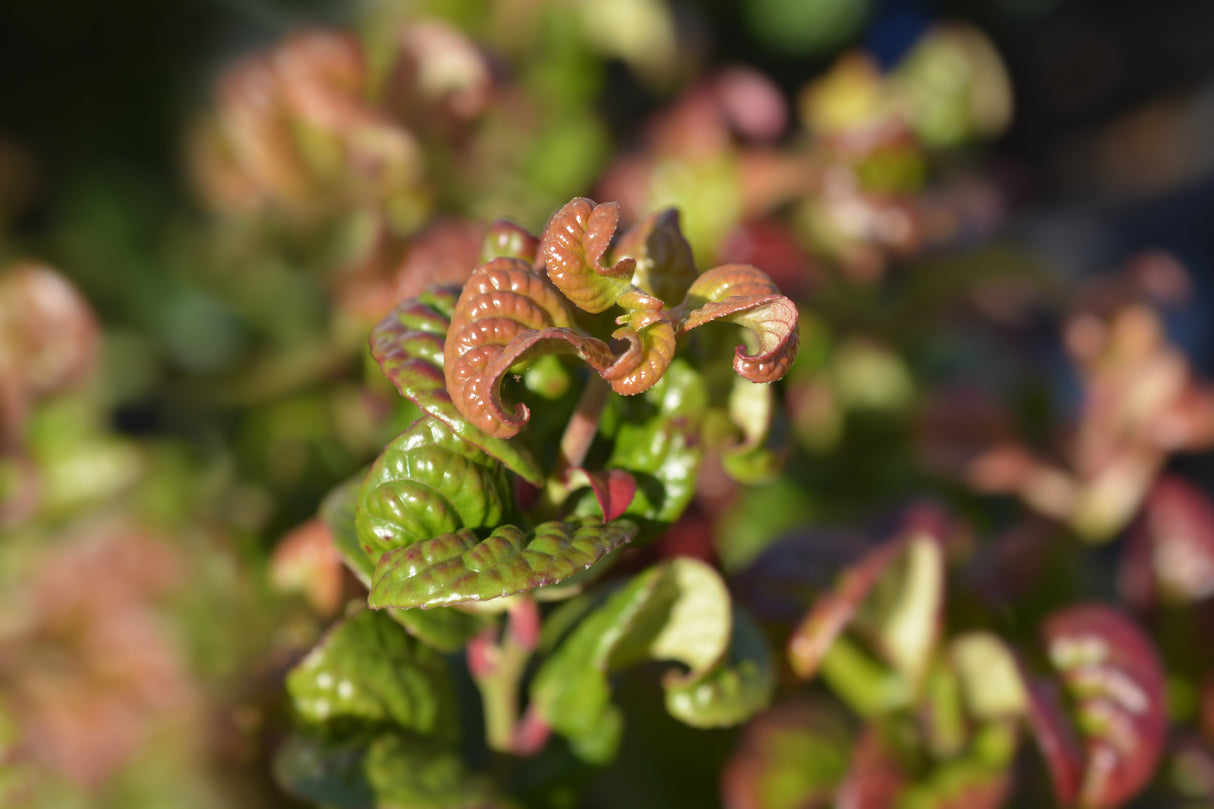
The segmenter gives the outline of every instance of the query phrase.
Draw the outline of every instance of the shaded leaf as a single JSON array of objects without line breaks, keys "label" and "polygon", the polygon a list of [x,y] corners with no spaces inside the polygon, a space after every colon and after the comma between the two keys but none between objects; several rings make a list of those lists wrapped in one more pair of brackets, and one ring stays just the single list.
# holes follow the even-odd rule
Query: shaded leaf
[{"label": "shaded leaf", "polygon": [[793,703],[779,705],[755,718],[744,729],[737,747],[722,772],[722,798],[726,809],[826,809],[834,804],[835,789],[847,772],[850,746],[854,733],[842,716],[833,711],[826,704]]},{"label": "shaded leaf", "polygon": [[492,616],[463,611],[454,607],[440,607],[426,610],[393,609],[388,611],[391,617],[405,628],[408,633],[435,650],[448,654],[460,651],[468,641],[485,629],[491,622]]},{"label": "shaded leaf", "polygon": [[664,301],[681,301],[698,274],[691,249],[681,231],[678,210],[672,208],[650,214],[627,230],[621,237],[614,251],[614,256],[631,258],[636,262],[631,282],[646,292]]},{"label": "shaded leaf", "polygon": [[369,603],[374,609],[428,607],[487,600],[523,592],[557,582],[593,565],[636,535],[636,524],[623,519],[604,524],[600,521],[582,518],[564,522],[544,522],[528,533],[513,525],[500,525],[483,541],[468,527],[388,552],[377,564]]},{"label": "shaded leaf", "polygon": [[359,544],[356,526],[356,512],[364,475],[356,475],[330,491],[322,501],[319,511],[320,518],[329,529],[333,543],[347,568],[369,589],[374,568],[374,562]]},{"label": "shaded leaf", "polygon": [[585,760],[602,763],[613,757],[624,722],[618,709],[612,705],[609,673],[646,660],[677,660],[691,669],[685,677],[667,677],[667,688],[690,682],[703,682],[728,653],[733,624],[727,592],[717,572],[702,562],[682,557],[646,571],[609,596],[605,602],[582,619],[552,656],[547,659],[532,684],[532,700],[538,712],[556,731],[566,737],[574,751]]},{"label": "shaded leaf", "polygon": [[369,728],[393,727],[442,740],[454,741],[457,728],[455,697],[446,659],[415,641],[387,616],[364,611],[330,629],[318,645],[287,674],[286,685],[298,717],[306,725],[324,726],[330,735],[355,732]]},{"label": "shaded leaf", "polygon": [[401,302],[373,328],[370,339],[371,353],[385,374],[403,395],[425,412],[446,424],[455,435],[502,462],[512,471],[538,486],[544,477],[535,460],[523,446],[484,433],[463,416],[452,401],[444,373],[444,353],[446,337],[460,289],[452,287],[432,287],[419,297]]},{"label": "shaded leaf", "polygon": [[1121,592],[1133,603],[1141,607],[1153,606],[1160,600],[1177,603],[1199,600],[1214,594],[1214,504],[1199,488],[1175,476],[1163,476],[1156,482],[1147,496],[1142,513],[1130,535],[1119,573]]},{"label": "shaded leaf", "polygon": [[1163,671],[1150,640],[1132,621],[1113,609],[1099,605],[1085,605],[1058,612],[1048,619],[1043,630],[1050,660],[1059,673],[1075,719],[1074,724],[1082,741],[1082,776],[1076,777],[1074,751],[1065,722],[1057,718],[1060,708],[1042,687],[1030,687],[1030,722],[1055,777],[1055,786],[1061,803],[1076,803],[1086,809],[1110,809],[1126,802],[1150,780],[1161,754],[1167,730]]},{"label": "shaded leaf", "polygon": [[375,461],[363,482],[359,497],[356,523],[359,545],[370,559],[377,560],[385,552],[462,529],[471,530],[491,529],[507,519],[513,508],[511,483],[504,467],[455,435],[442,421],[424,416],[394,439]]},{"label": "shaded leaf", "polygon": [[539,239],[518,225],[505,220],[495,220],[487,229],[484,239],[481,257],[482,264],[498,257],[516,258],[533,264],[538,256]]}]

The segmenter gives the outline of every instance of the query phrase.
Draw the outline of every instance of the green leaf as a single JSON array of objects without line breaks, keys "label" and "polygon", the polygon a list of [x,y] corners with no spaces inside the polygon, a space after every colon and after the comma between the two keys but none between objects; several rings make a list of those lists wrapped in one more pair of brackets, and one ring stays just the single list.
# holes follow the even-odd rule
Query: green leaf
[{"label": "green leaf", "polygon": [[[624,515],[640,522],[643,537],[651,538],[677,520],[693,497],[703,452],[699,442],[700,426],[708,399],[702,377],[685,359],[676,359],[658,384],[640,396],[626,398],[614,397],[609,401],[600,422],[600,434],[612,442],[611,453],[601,466],[627,471],[638,484],[635,495]],[[579,513],[594,513],[598,505],[591,499],[578,504]]]},{"label": "green leaf", "polygon": [[417,421],[388,445],[367,474],[360,492],[356,522],[359,545],[368,557],[375,561],[385,552],[462,529],[473,530],[491,529],[506,520],[513,509],[511,481],[503,466],[457,436],[444,422],[434,418],[424,418]]},{"label": "green leaf", "polygon": [[372,738],[337,741],[297,734],[290,737],[276,758],[274,770],[278,781],[293,795],[332,809],[449,809],[453,807],[502,808],[513,805],[495,795],[483,777],[469,771],[456,751],[435,744],[430,740],[402,734],[385,733]]},{"label": "green leaf", "polygon": [[604,524],[593,518],[575,518],[567,522],[546,522],[527,533],[513,525],[499,526],[483,541],[471,530],[464,528],[384,554],[377,566],[369,602],[372,607],[423,608],[494,599],[555,583],[587,568],[635,537],[637,525],[624,519]]},{"label": "green leaf", "polygon": [[359,544],[356,523],[357,505],[364,475],[357,475],[334,488],[323,500],[319,510],[320,518],[330,530],[333,542],[347,568],[366,586],[370,587],[374,564]]},{"label": "green leaf", "polygon": [[445,658],[411,638],[387,616],[365,610],[332,628],[309,654],[287,674],[286,685],[299,720],[305,725],[323,726],[328,736],[353,733],[369,728],[389,728],[406,730],[447,742],[454,742],[457,726],[455,694]]},{"label": "green leaf", "polygon": [[386,375],[403,395],[425,412],[447,425],[453,434],[502,462],[512,471],[537,486],[543,481],[543,474],[535,460],[525,446],[487,435],[462,416],[448,392],[444,371],[444,344],[459,292],[457,287],[432,287],[417,298],[401,302],[372,329],[370,340],[372,355]]},{"label": "green leaf", "polygon": [[768,644],[760,629],[744,611],[736,607],[733,611],[733,630],[727,657],[717,666],[697,677],[667,678],[665,700],[668,713],[694,727],[720,727],[731,726],[749,719],[769,704],[775,687],[775,676]]},{"label": "green leaf", "polygon": [[491,622],[492,616],[468,612],[452,607],[442,607],[426,610],[406,610],[392,609],[387,612],[413,636],[435,650],[448,654],[460,651],[470,639],[478,634]]},{"label": "green leaf", "polygon": [[687,676],[667,681],[669,686],[704,681],[730,650],[732,623],[728,594],[718,574],[708,565],[690,558],[679,558],[644,572],[610,595],[604,603],[581,620],[553,655],[546,660],[532,684],[532,700],[538,712],[559,733],[566,737],[575,753],[587,761],[602,763],[613,757],[622,728],[622,715],[611,703],[610,672],[650,659],[680,661],[691,669]]}]

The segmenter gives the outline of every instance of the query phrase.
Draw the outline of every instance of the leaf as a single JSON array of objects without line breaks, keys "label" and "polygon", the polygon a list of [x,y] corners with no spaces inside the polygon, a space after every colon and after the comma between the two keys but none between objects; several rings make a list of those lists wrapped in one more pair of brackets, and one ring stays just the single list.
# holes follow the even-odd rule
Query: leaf
[{"label": "leaf", "polygon": [[533,264],[538,256],[539,239],[521,227],[511,222],[499,219],[493,222],[487,230],[483,244],[481,262],[487,262],[498,257],[516,258]]},{"label": "leaf", "polygon": [[993,720],[1021,716],[1025,710],[1027,698],[1019,666],[1012,652],[1000,638],[988,632],[972,632],[958,636],[948,646],[949,659],[957,674],[968,712],[978,720]]},{"label": "leaf", "polygon": [[934,650],[939,630],[939,615],[943,599],[944,575],[942,549],[934,533],[923,528],[911,528],[898,538],[871,551],[845,572],[833,589],[819,597],[790,638],[789,655],[794,672],[805,680],[813,676],[842,632],[853,624],[864,628],[865,634],[873,638],[877,653],[907,680],[913,691],[921,684]]},{"label": "leaf", "polygon": [[458,726],[454,689],[445,658],[412,639],[388,616],[364,611],[332,628],[309,654],[287,674],[286,685],[299,720],[306,725],[323,725],[331,735],[388,727],[409,731],[439,740],[454,742]]},{"label": "leaf", "polygon": [[698,274],[691,249],[681,231],[678,211],[672,208],[648,215],[622,234],[613,256],[635,260],[632,283],[648,293],[664,301],[682,300]]},{"label": "leaf", "polygon": [[580,468],[574,470],[574,476],[571,482],[574,486],[579,478],[584,478],[593,491],[602,513],[604,524],[623,516],[636,494],[636,481],[625,471],[617,469],[609,469],[598,471],[590,471]]},{"label": "leaf", "polygon": [[333,543],[347,568],[369,589],[375,563],[360,546],[356,526],[356,514],[360,491],[365,475],[356,475],[331,490],[322,502],[319,511],[320,518],[330,530]]},{"label": "leaf", "polygon": [[1064,709],[1040,686],[1030,688],[1030,722],[1051,768],[1059,801],[1089,809],[1108,809],[1122,805],[1143,788],[1152,777],[1162,752],[1167,730],[1163,671],[1151,641],[1135,624],[1116,610],[1101,605],[1082,605],[1056,613],[1047,620],[1043,632],[1051,662],[1059,674],[1073,712],[1081,744],[1067,740],[1073,734]]},{"label": "leaf", "polygon": [[676,342],[674,330],[670,323],[661,318],[646,322],[645,318],[639,318],[636,325],[625,326],[612,333],[613,339],[624,342],[627,347],[610,368],[604,369],[601,374],[618,394],[632,396],[650,389],[668,369],[675,354]]},{"label": "leaf", "polygon": [[460,439],[443,422],[433,418],[423,417],[394,439],[375,461],[363,482],[359,497],[356,523],[359,545],[370,559],[377,560],[385,552],[462,529],[470,530],[491,529],[506,520],[513,507],[511,482],[503,466]]},{"label": "leaf", "polygon": [[[700,428],[706,404],[706,395],[702,377],[686,360],[676,359],[657,385],[638,397],[609,399],[600,422],[600,435],[611,442],[610,456],[601,464],[604,468],[624,470],[634,478],[638,490],[624,514],[640,524],[642,537],[651,538],[677,520],[693,497],[703,452],[699,442]],[[594,503],[578,507],[579,513],[589,513]]]},{"label": "leaf", "polygon": [[730,809],[827,809],[835,804],[833,798],[836,787],[847,772],[850,746],[854,733],[844,718],[826,703],[783,703],[757,717],[744,728],[737,747],[723,769],[721,782],[723,802]]},{"label": "leaf", "polygon": [[705,679],[729,652],[733,624],[728,594],[718,574],[710,566],[690,558],[679,558],[648,570],[628,582],[579,622],[555,653],[546,660],[532,684],[532,701],[539,714],[559,733],[567,738],[575,753],[587,761],[602,763],[613,757],[622,727],[622,716],[611,703],[609,673],[646,660],[677,660],[691,669],[686,676],[666,680],[667,688]]},{"label": "leaf", "polygon": [[700,676],[666,677],[665,705],[671,715],[689,725],[706,728],[733,726],[749,719],[769,704],[775,687],[775,676],[769,647],[761,630],[743,610],[735,606],[732,613],[733,623],[729,651],[720,664]]},{"label": "leaf", "polygon": [[664,304],[633,285],[632,278],[637,263],[633,258],[624,257],[608,268],[603,263],[619,222],[620,207],[618,202],[596,204],[588,198],[575,198],[559,210],[549,221],[542,236],[540,249],[550,280],[562,294],[583,311],[594,313],[604,312],[613,305],[621,305],[631,309],[660,310]]},{"label": "leaf", "polygon": [[1119,573],[1121,591],[1131,603],[1144,608],[1153,606],[1159,601],[1182,603],[1200,600],[1214,594],[1214,503],[1197,487],[1178,477],[1165,475],[1156,482],[1147,496],[1142,513],[1131,532]]},{"label": "leaf", "polygon": [[792,365],[799,347],[798,310],[792,301],[781,294],[773,282],[759,270],[749,265],[732,264],[718,267],[703,273],[689,288],[686,299],[677,307],[678,319],[677,336],[681,337],[693,329],[716,320],[722,320],[748,328],[757,339],[758,345],[753,353],[748,353],[744,344],[736,347],[733,367],[738,374],[753,382],[771,382],[783,377]]},{"label": "leaf", "polygon": [[444,348],[452,314],[459,296],[458,287],[432,287],[419,297],[401,302],[372,329],[370,340],[372,356],[401,393],[426,413],[442,421],[460,438],[502,462],[512,471],[534,484],[538,485],[545,479],[535,460],[524,446],[491,436],[481,431],[462,415],[452,400],[444,374]]},{"label": "leaf", "polygon": [[594,519],[574,519],[568,522],[549,522],[540,524],[528,534],[514,525],[497,526],[485,540],[479,540],[474,532],[465,528],[391,551],[383,556],[377,565],[369,603],[374,608],[422,608],[493,599],[524,592],[559,581],[589,567],[636,536],[637,527],[631,521],[619,520],[605,524]]},{"label": "leaf", "polygon": [[457,752],[428,740],[403,734],[385,733],[369,739],[351,739],[339,741],[296,734],[291,736],[277,755],[274,766],[275,776],[287,791],[300,798],[333,809],[495,809],[514,805],[496,795],[482,777],[469,771]]},{"label": "leaf", "polygon": [[433,649],[446,654],[453,654],[463,649],[470,640],[491,624],[491,616],[464,611],[456,607],[440,607],[426,610],[406,610],[396,609],[388,610],[388,614],[411,635]]}]

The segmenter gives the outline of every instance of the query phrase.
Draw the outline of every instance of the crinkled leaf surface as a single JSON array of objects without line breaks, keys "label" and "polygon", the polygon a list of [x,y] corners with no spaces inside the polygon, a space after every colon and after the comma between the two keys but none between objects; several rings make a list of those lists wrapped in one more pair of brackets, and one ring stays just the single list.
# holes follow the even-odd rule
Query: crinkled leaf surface
[{"label": "crinkled leaf surface", "polygon": [[[1163,671],[1153,646],[1142,630],[1120,612],[1101,605],[1082,605],[1055,614],[1047,620],[1043,632],[1051,662],[1060,675],[1068,701],[1057,703],[1040,687],[1030,688],[1030,721],[1055,776],[1055,786],[1060,802],[1090,809],[1111,809],[1128,801],[1151,779],[1161,754],[1167,730]],[[1081,743],[1069,742],[1068,722],[1058,717],[1058,712],[1069,713],[1064,706],[1070,706]]]},{"label": "crinkled leaf surface", "polygon": [[691,249],[681,231],[678,210],[666,209],[647,216],[626,231],[621,237],[614,252],[616,259],[631,258],[635,263],[632,283],[646,292],[664,301],[682,301],[698,274]]},{"label": "crinkled leaf surface", "polygon": [[907,680],[912,690],[918,688],[933,654],[939,630],[939,615],[943,598],[944,574],[942,551],[937,538],[923,530],[912,530],[895,540],[873,550],[845,572],[833,589],[819,597],[789,640],[789,654],[794,671],[803,678],[812,677],[844,630],[854,623],[873,639],[878,654]]},{"label": "crinkled leaf surface", "polygon": [[459,438],[439,419],[423,417],[394,439],[375,461],[363,482],[359,497],[356,525],[360,546],[371,559],[376,560],[385,552],[462,529],[489,530],[508,519],[513,509],[513,489],[504,466]]},{"label": "crinkled leaf surface", "polygon": [[298,716],[306,725],[325,725],[337,733],[368,728],[391,727],[442,740],[454,741],[456,728],[456,703],[446,659],[416,641],[386,615],[365,611],[335,626],[288,675],[286,685]]},{"label": "crinkled leaf surface", "polygon": [[483,541],[470,529],[462,529],[387,552],[377,564],[369,604],[374,608],[422,608],[495,599],[555,583],[588,568],[636,536],[637,526],[629,520],[618,520],[607,523],[591,518],[573,518],[567,522],[544,522],[529,532],[512,525],[497,526]]},{"label": "crinkled leaf surface", "polygon": [[483,432],[462,415],[452,400],[444,373],[444,347],[453,312],[460,294],[459,287],[432,287],[417,298],[403,301],[379,322],[372,331],[370,341],[372,355],[386,375],[404,396],[416,404],[421,410],[446,424],[455,435],[505,464],[509,469],[532,483],[539,484],[544,475],[525,445],[493,437]]},{"label": "crinkled leaf surface", "polygon": [[[533,704],[553,729],[567,738],[577,755],[591,762],[604,762],[613,757],[622,728],[622,715],[611,703],[610,672],[648,659],[680,661],[690,668],[686,675],[666,677],[666,688],[705,684],[705,691],[677,700],[688,703],[687,715],[721,720],[742,714],[746,706],[766,701],[752,698],[758,689],[749,687],[763,678],[739,662],[756,656],[748,639],[738,640],[739,672],[745,668],[749,671],[713,680],[713,672],[725,661],[731,647],[733,621],[727,592],[717,572],[705,564],[690,558],[680,558],[647,570],[610,595],[603,604],[584,617],[538,672],[531,689]],[[731,704],[714,706],[712,699],[716,695]]]}]

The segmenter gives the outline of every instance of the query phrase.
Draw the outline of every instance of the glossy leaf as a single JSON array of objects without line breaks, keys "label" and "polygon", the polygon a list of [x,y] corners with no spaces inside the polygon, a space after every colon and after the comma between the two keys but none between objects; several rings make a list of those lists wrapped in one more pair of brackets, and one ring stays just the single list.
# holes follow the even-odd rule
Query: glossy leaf
[{"label": "glossy leaf", "polygon": [[441,740],[454,741],[457,728],[455,697],[446,659],[414,640],[386,615],[364,611],[332,628],[319,643],[287,676],[286,684],[298,717],[306,725],[323,725],[335,732],[355,732],[361,728],[389,726]]},{"label": "glossy leaf", "polygon": [[680,337],[693,329],[716,320],[722,320],[747,328],[757,340],[757,347],[752,353],[742,344],[736,349],[733,367],[738,374],[753,382],[771,382],[783,377],[792,365],[799,347],[798,312],[796,305],[782,294],[766,275],[750,265],[735,264],[717,267],[699,276],[689,289],[686,298],[677,310],[680,314],[677,333]]},{"label": "glossy leaf", "polygon": [[462,529],[470,531],[492,529],[507,519],[513,508],[511,482],[503,466],[460,439],[443,422],[433,418],[422,418],[388,444],[367,475],[360,491],[356,523],[359,545],[370,559],[377,560],[385,552]]},{"label": "glossy leaf", "polygon": [[[727,674],[720,680],[709,680],[729,651],[733,627],[728,595],[718,574],[703,562],[682,557],[646,571],[609,596],[605,602],[582,619],[538,673],[532,687],[533,705],[554,730],[567,738],[576,753],[587,761],[603,763],[613,757],[622,727],[622,715],[611,703],[610,672],[647,660],[676,660],[690,668],[687,675],[666,677],[666,688],[679,688],[695,681],[727,699],[738,694],[753,695],[744,675],[738,675],[736,691]],[[689,704],[688,715],[709,717],[714,703],[707,691],[701,701],[680,694],[674,701]],[[740,658],[749,647],[749,640],[740,640]],[[742,700],[735,704],[734,716],[741,715]],[[725,708],[716,718],[725,720]]]},{"label": "glossy leaf", "polygon": [[425,412],[446,424],[456,436],[504,463],[510,470],[536,485],[542,482],[543,474],[526,447],[484,433],[463,416],[453,402],[444,376],[444,348],[452,314],[459,296],[458,288],[432,287],[417,298],[403,301],[375,326],[370,337],[371,353],[386,375],[403,395]]},{"label": "glossy leaf", "polygon": [[732,726],[749,719],[769,704],[775,687],[775,676],[769,646],[760,628],[742,609],[735,607],[732,613],[732,635],[728,652],[720,664],[700,676],[666,677],[665,704],[671,715],[689,725],[708,728]]},{"label": "glossy leaf", "polygon": [[1071,742],[1071,721],[1057,717],[1067,712],[1040,686],[1030,688],[1030,722],[1054,775],[1059,802],[1091,809],[1112,809],[1123,804],[1141,790],[1150,779],[1161,756],[1167,730],[1163,671],[1151,642],[1135,624],[1116,610],[1099,605],[1085,605],[1064,610],[1048,618],[1043,630],[1049,657],[1059,674],[1074,715],[1080,743]]},{"label": "glossy leaf", "polygon": [[637,526],[625,519],[603,524],[600,520],[582,519],[565,522],[546,522],[527,533],[513,525],[498,525],[487,538],[481,541],[471,529],[464,528],[391,551],[383,556],[376,568],[369,604],[374,608],[424,608],[499,598],[558,582],[588,568],[636,536]]},{"label": "glossy leaf", "polygon": [[863,628],[865,635],[872,638],[878,654],[907,680],[913,690],[921,682],[934,650],[939,630],[939,614],[943,598],[944,575],[942,549],[933,534],[922,529],[911,529],[895,540],[873,550],[845,572],[834,589],[820,596],[790,638],[789,653],[794,671],[804,679],[813,676],[844,630],[855,624]]},{"label": "glossy leaf", "polygon": [[533,264],[538,255],[539,239],[518,225],[505,220],[496,220],[488,228],[483,242],[481,262],[487,262],[498,257],[516,258]]},{"label": "glossy leaf", "polygon": [[614,256],[632,258],[636,263],[631,282],[648,293],[664,301],[681,301],[698,274],[691,249],[681,231],[678,210],[668,209],[649,215],[630,228],[622,235],[614,252]]},{"label": "glossy leaf", "polygon": [[591,488],[599,505],[604,524],[624,515],[636,494],[637,485],[633,477],[624,470],[612,469],[593,471],[576,469],[572,481],[575,485],[579,478],[585,479]]},{"label": "glossy leaf", "polygon": [[579,308],[589,313],[600,313],[617,304],[629,309],[661,310],[663,303],[632,284],[636,261],[630,257],[622,257],[609,267],[603,263],[616,231],[621,208],[617,202],[598,204],[587,198],[575,198],[552,217],[545,229],[540,248],[549,277],[554,285]]}]

